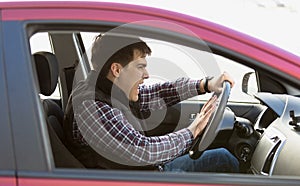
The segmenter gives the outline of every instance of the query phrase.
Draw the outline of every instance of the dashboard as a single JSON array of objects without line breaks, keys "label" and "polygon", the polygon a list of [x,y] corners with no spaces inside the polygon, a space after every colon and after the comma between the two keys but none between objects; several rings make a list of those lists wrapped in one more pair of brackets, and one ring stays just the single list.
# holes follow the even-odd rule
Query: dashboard
[{"label": "dashboard", "polygon": [[267,108],[260,114],[254,126],[255,131],[260,131],[261,135],[257,143],[251,159],[251,165],[250,169],[252,173],[256,174],[269,176],[274,175],[279,175],[300,176],[300,162],[298,158],[300,153],[300,148],[298,148],[300,140],[300,98],[295,96],[287,95],[279,95],[268,93],[259,93],[254,96],[261,101]]}]

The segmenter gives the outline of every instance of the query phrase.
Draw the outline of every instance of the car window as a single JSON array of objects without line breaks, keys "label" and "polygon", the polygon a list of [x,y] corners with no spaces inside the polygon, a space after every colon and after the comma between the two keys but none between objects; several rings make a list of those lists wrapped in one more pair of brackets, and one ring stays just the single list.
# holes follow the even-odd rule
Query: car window
[{"label": "car window", "polygon": [[[242,81],[244,74],[251,72],[255,72],[254,70],[225,57],[215,54],[209,51],[205,51],[170,42],[160,40],[151,38],[143,37],[142,39],[149,45],[152,51],[151,55],[147,57],[148,64],[147,68],[151,77],[145,81],[145,84],[150,84],[174,80],[180,77],[186,77],[194,79],[200,79],[209,76],[216,76],[225,71],[230,72],[236,82],[236,85],[231,92],[230,101],[235,102],[257,102],[253,98],[242,92]],[[51,35],[52,43],[48,33],[38,33],[32,36],[30,40],[31,50],[32,54],[39,51],[47,51],[53,53],[52,46],[56,46],[54,40],[55,36],[60,42],[61,38],[57,35],[65,36],[68,35],[73,37],[67,37],[69,42],[75,45],[78,61],[66,60],[61,61],[67,64],[61,64],[61,66],[69,67],[68,61],[71,61],[75,64],[79,63],[80,71],[86,71],[86,75],[88,73],[88,69],[92,69],[91,64],[91,52],[92,44],[99,32],[81,32],[81,36],[79,37],[77,32],[59,32],[55,31],[56,36]],[[211,94],[206,94],[191,98],[185,102],[206,101],[211,97]],[[253,89],[257,89],[257,84],[255,79],[251,85]],[[81,37],[84,46],[84,50],[78,48],[82,46],[80,40]],[[57,96],[60,96],[59,92],[57,87]],[[76,72],[79,69],[75,67]],[[61,46],[61,43],[56,44]],[[70,56],[69,54],[64,56]],[[87,56],[85,57],[79,55],[81,55]],[[52,96],[56,94],[55,92]]]},{"label": "car window", "polygon": [[31,52],[32,54],[37,52],[42,51],[52,52],[50,41],[50,40],[49,36],[47,32],[40,32],[35,34],[30,38],[30,42]]},{"label": "car window", "polygon": [[[229,101],[236,102],[257,102],[257,100],[247,94],[242,92],[242,82],[244,74],[255,71],[253,69],[222,56],[184,46],[169,42],[147,38],[141,38],[149,45],[152,50],[151,56],[147,56],[148,65],[147,69],[151,77],[145,81],[145,84],[150,84],[172,80],[173,80],[179,77],[188,77],[194,79],[200,79],[206,76],[216,76],[222,72],[227,71],[234,79],[236,83],[232,90]],[[94,39],[100,33],[82,32],[81,34],[84,45],[86,49],[88,58],[90,59],[90,52]],[[202,95],[189,99],[189,101],[194,100],[208,100],[212,94],[205,94],[207,95]],[[249,89],[257,90],[257,82],[254,78],[251,82]]]},{"label": "car window", "polygon": [[[154,39],[149,37],[142,38],[149,45],[152,50],[152,54],[147,57],[148,64],[147,68],[151,77],[145,81],[145,84],[151,84],[159,82],[164,82],[182,77],[188,77],[194,79],[199,79],[208,76],[216,76],[225,71],[229,72],[235,81],[235,87],[232,89],[229,101],[235,103],[255,103],[253,104],[232,104],[232,110],[237,113],[237,117],[241,118],[241,116],[245,117],[245,121],[248,125],[248,119],[256,119],[256,115],[260,110],[260,105],[257,100],[242,92],[243,78],[245,74],[256,73],[255,69],[251,68],[236,61],[209,51],[205,51],[187,46],[189,44],[180,44],[173,42],[164,40]],[[79,74],[84,78],[91,66],[91,52],[92,44],[99,32],[81,32],[80,38],[77,31],[57,31],[49,33],[57,35],[55,36],[51,35],[52,44],[47,33],[39,33],[33,36],[30,41],[32,53],[39,51],[47,51],[52,52],[51,43],[56,50],[56,55],[61,54],[69,57],[72,56],[69,60],[60,60],[64,64],[59,67],[62,71],[66,68],[73,67],[76,72],[87,71]],[[165,111],[152,112],[150,117],[145,121],[151,128],[150,132],[161,130],[162,134],[169,131],[173,131],[180,129],[192,119],[199,108],[199,100],[201,104],[210,98],[212,94],[206,94],[191,98],[180,105],[169,110]],[[69,165],[61,165],[57,163],[66,163],[65,158],[62,162],[55,159],[64,151],[54,146],[51,140],[50,134],[51,147],[53,152],[55,168],[65,168]],[[255,92],[258,88],[258,84],[255,76],[251,76],[252,78],[248,88]],[[68,41],[68,46],[73,46],[59,53],[61,48],[54,47],[55,46],[66,48],[65,41]],[[61,80],[61,88],[66,90],[66,87]],[[82,175],[90,175],[90,172],[82,172]],[[78,49],[83,44],[85,48]],[[172,128],[175,123],[176,129]],[[73,50],[71,54],[68,50]],[[60,33],[62,37],[58,37]],[[60,78],[64,76],[60,74]],[[102,170],[98,173],[103,173]],[[158,128],[157,126],[162,123]],[[49,128],[49,134],[51,133]]]}]

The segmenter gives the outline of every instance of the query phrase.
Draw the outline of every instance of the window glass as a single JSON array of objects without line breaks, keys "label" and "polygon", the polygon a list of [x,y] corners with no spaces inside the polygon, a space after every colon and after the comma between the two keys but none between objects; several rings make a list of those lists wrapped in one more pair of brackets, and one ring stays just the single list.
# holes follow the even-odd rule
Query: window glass
[{"label": "window glass", "polygon": [[[33,35],[30,39],[31,54],[33,54],[37,52],[44,51],[53,53],[51,45],[51,41],[47,32],[41,32]],[[59,85],[59,81],[58,83],[55,90],[52,95],[48,96],[47,97],[56,99],[60,99],[61,95],[60,97]],[[41,97],[45,97],[44,95],[41,95]]]},{"label": "window glass", "polygon": [[[210,53],[171,43],[164,42],[160,41],[144,39],[153,50],[153,54],[149,58],[148,68],[150,75],[148,82],[152,82],[151,83],[159,81],[161,82],[169,80],[173,80],[179,77],[188,77],[194,79],[200,79],[206,76],[218,76],[222,72],[227,71],[234,79],[236,84],[231,91],[229,101],[240,102],[257,102],[256,99],[242,92],[242,83],[243,77],[246,73],[250,72],[254,72],[254,70],[248,67],[233,61],[225,57]],[[206,94],[189,99],[192,100],[206,100],[210,98],[211,94]],[[250,89],[257,89],[257,85],[256,80],[253,80]]]},{"label": "window glass", "polygon": [[[246,73],[251,73],[249,72],[256,73],[253,69],[248,67],[244,65],[231,60],[222,56],[216,55],[214,55],[219,67],[222,72],[225,71],[229,73],[234,78],[235,82],[235,86],[232,88],[231,93],[229,100],[229,101],[244,102],[258,102],[259,101],[252,96],[247,94],[242,91],[242,86],[243,78]],[[253,92],[257,92],[258,87],[257,82],[255,76],[251,76],[251,78],[249,81],[249,86],[248,88]]]},{"label": "window glass", "polygon": [[[142,38],[149,46],[152,51],[152,55],[147,57],[148,64],[147,69],[151,77],[145,81],[145,84],[151,84],[170,80],[174,80],[180,77],[188,77],[194,79],[200,79],[209,76],[217,76],[222,72],[227,71],[234,79],[236,84],[232,89],[229,101],[238,102],[257,102],[257,100],[250,96],[242,92],[242,82],[244,74],[250,72],[254,72],[254,70],[236,62],[218,55],[188,47],[168,42],[146,38]],[[90,60],[90,52],[94,39],[100,33],[88,33],[84,32],[81,33],[84,45],[86,49],[87,55]],[[189,101],[194,100],[208,100],[211,96],[211,94],[205,94],[189,99]],[[252,81],[250,89],[257,89],[256,79]]]},{"label": "window glass", "polygon": [[91,51],[92,45],[95,40],[95,39],[99,34],[100,33],[88,32],[82,32],[81,35],[84,46],[86,51],[86,55],[89,61],[90,68],[93,69],[90,58],[91,58]]},{"label": "window glass", "polygon": [[30,43],[31,51],[32,54],[37,52],[42,51],[52,52],[50,41],[49,37],[47,32],[40,32],[42,33],[37,33],[33,35],[30,39]]}]

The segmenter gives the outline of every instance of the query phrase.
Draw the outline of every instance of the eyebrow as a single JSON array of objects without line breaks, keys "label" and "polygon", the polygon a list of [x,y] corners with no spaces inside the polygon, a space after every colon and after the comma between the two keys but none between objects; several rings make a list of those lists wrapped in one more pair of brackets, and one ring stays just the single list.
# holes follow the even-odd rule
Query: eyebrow
[{"label": "eyebrow", "polygon": [[145,67],[147,66],[147,62],[142,61],[138,61],[137,65],[136,63],[137,66],[141,65]]},{"label": "eyebrow", "polygon": [[146,67],[148,65],[144,63],[138,63],[137,66],[141,66]]}]

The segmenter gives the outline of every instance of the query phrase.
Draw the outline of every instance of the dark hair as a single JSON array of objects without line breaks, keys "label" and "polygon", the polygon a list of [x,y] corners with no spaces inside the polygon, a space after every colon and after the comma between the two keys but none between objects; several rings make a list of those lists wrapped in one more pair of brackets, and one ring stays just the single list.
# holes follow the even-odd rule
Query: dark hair
[{"label": "dark hair", "polygon": [[133,60],[133,56],[134,50],[138,50],[144,55],[151,55],[151,50],[147,44],[143,41],[137,37],[133,37],[117,35],[111,35],[107,34],[101,35],[96,37],[94,44],[93,42],[91,61],[95,70],[100,72],[100,76],[104,77],[108,74],[111,64],[114,62],[120,63],[122,66],[126,66],[129,62]]}]

